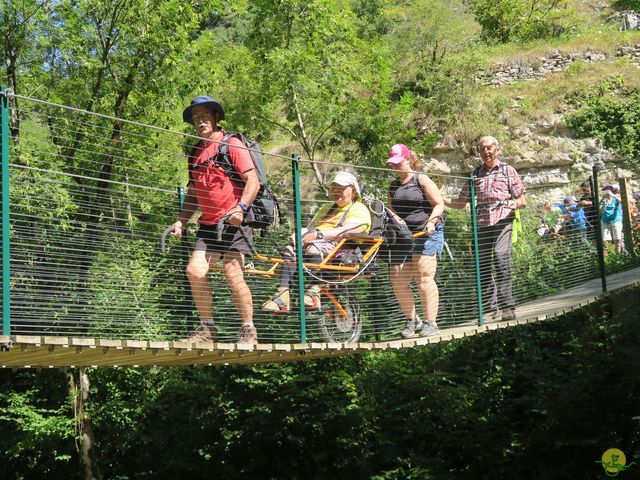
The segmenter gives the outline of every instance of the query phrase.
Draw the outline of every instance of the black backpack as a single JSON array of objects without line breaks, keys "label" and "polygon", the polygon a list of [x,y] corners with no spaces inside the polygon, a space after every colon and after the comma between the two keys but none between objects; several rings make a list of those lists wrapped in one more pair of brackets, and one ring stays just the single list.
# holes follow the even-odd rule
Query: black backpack
[{"label": "black backpack", "polygon": [[[252,161],[260,184],[260,188],[242,224],[255,228],[265,229],[274,223],[276,218],[279,214],[278,202],[274,194],[267,186],[267,180],[266,169],[263,156],[258,142],[248,139],[238,132],[227,132],[222,139],[215,160],[215,164],[224,170],[227,176],[244,189],[244,182],[234,167],[231,160],[229,148],[229,140],[234,137],[241,141],[244,146],[248,149]],[[196,147],[191,153],[191,157],[195,159],[196,151]]]},{"label": "black backpack", "polygon": [[413,236],[411,232],[404,221],[393,212],[385,206],[383,202],[379,200],[375,200],[370,203],[369,208],[372,214],[372,222],[371,235],[383,237],[384,241],[384,246],[382,251],[387,257],[389,261],[394,260],[401,260],[411,253],[413,246]]}]

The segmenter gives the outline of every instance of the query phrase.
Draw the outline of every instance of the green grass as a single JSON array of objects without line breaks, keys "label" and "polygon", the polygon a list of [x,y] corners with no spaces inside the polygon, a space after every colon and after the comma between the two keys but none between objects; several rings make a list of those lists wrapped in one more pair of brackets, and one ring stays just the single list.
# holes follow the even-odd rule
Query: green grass
[{"label": "green grass", "polygon": [[592,51],[601,52],[612,56],[618,48],[625,46],[632,46],[640,43],[640,31],[631,31],[621,32],[617,30],[617,26],[608,24],[593,24],[586,27],[582,30],[562,37],[538,40],[526,43],[513,43],[491,46],[478,47],[478,53],[483,53],[487,60],[489,65],[493,65],[509,63],[535,66],[541,63],[540,58],[557,51],[564,55]]}]

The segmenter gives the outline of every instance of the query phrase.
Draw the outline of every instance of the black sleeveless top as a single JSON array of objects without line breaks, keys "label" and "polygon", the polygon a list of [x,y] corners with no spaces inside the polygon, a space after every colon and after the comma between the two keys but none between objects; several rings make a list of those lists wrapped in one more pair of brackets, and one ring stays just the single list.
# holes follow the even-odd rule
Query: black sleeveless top
[{"label": "black sleeveless top", "polygon": [[423,189],[418,180],[418,174],[414,174],[412,178],[405,184],[401,184],[399,179],[394,180],[391,184],[389,190],[391,201],[391,207],[406,223],[409,229],[413,232],[417,232],[424,229],[431,215],[433,208],[426,198]]}]

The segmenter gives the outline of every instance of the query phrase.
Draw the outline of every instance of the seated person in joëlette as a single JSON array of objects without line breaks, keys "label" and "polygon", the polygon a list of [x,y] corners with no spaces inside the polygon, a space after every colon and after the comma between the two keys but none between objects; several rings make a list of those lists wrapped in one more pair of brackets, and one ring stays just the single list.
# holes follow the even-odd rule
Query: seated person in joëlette
[{"label": "seated person in jo\u00eblette", "polygon": [[[331,184],[330,197],[334,204],[325,204],[317,213],[307,227],[302,232],[302,241],[304,249],[304,261],[310,263],[320,263],[336,246],[341,237],[346,234],[368,234],[371,227],[371,215],[368,208],[360,199],[360,188],[357,180],[353,174],[342,171],[336,174]],[[262,310],[273,312],[287,312],[290,308],[289,285],[295,273],[295,233],[290,236],[290,244],[283,250],[283,256],[288,262],[282,265],[280,273],[280,282],[275,294],[263,304]],[[305,309],[320,309],[320,293],[321,285],[312,281],[307,281],[308,287],[304,296]]]}]

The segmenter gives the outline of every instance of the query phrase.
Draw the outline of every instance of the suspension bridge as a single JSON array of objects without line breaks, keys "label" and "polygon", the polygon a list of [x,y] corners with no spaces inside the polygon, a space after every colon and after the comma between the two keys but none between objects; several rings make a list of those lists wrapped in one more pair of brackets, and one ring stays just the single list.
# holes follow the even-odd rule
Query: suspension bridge
[{"label": "suspension bridge", "polygon": [[[610,292],[638,283],[638,257],[635,253],[628,223],[627,254],[607,253],[599,227],[582,233],[551,217],[558,213],[542,207],[576,191],[577,179],[560,186],[548,184],[542,174],[518,168],[526,184],[529,205],[522,213],[523,231],[512,252],[513,288],[517,303],[516,318],[504,321],[485,318],[478,280],[485,272],[479,270],[476,220],[470,209],[449,212],[444,230],[448,248],[438,264],[436,280],[440,295],[437,336],[401,338],[405,320],[393,296],[388,265],[380,258],[372,258],[371,269],[340,284],[317,313],[295,308],[283,316],[261,311],[260,306],[277,286],[275,270],[261,275],[260,257],[278,258],[292,230],[300,239],[302,227],[327,200],[312,179],[313,164],[298,155],[265,154],[272,185],[280,203],[281,223],[255,236],[254,245],[259,255],[247,261],[244,272],[252,294],[258,345],[237,343],[240,321],[222,271],[213,271],[210,277],[218,335],[215,343],[186,339],[198,320],[184,268],[193,249],[194,223],[182,240],[170,240],[165,253],[159,252],[160,234],[175,221],[182,201],[187,172],[185,154],[198,139],[190,134],[96,114],[4,91],[0,97],[2,105],[2,325],[0,367],[48,367],[88,366],[215,365],[297,361],[383,350],[414,348],[520,325],[548,320],[605,298]],[[335,170],[350,169],[367,185],[368,197],[384,199],[392,173],[381,158],[380,167],[321,162],[315,164],[328,178]],[[429,175],[442,190],[455,195],[470,178],[464,175]],[[575,177],[590,176],[597,194],[601,181],[617,177],[614,171],[575,172]],[[541,232],[541,219],[564,224],[564,231]],[[296,293],[300,299],[305,287],[304,275]]]}]

